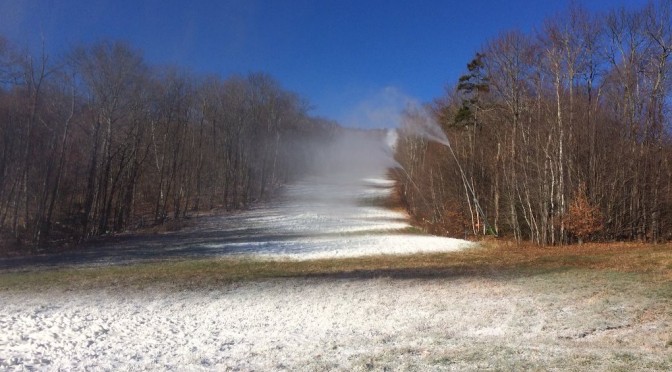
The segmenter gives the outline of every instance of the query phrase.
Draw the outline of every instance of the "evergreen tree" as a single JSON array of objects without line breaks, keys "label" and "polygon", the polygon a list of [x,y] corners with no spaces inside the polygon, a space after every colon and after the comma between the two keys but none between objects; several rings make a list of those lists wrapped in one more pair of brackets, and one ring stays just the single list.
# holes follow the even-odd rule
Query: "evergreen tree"
[{"label": "evergreen tree", "polygon": [[481,124],[478,118],[478,112],[483,109],[482,98],[489,90],[489,80],[485,72],[485,67],[484,62],[485,54],[480,53],[476,53],[475,58],[467,64],[468,73],[460,77],[456,90],[463,97],[461,105],[458,109],[454,117],[454,125],[458,127],[468,127],[479,128]]}]

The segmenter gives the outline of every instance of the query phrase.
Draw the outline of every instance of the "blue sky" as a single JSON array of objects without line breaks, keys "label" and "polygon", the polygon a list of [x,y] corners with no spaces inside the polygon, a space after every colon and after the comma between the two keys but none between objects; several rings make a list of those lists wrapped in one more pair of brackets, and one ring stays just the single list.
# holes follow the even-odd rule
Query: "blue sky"
[{"label": "blue sky", "polygon": [[[518,0],[422,1],[387,1],[253,0],[193,1],[153,0],[146,1],[120,0],[0,0],[0,34],[20,46],[37,49],[43,36],[48,54],[57,56],[73,45],[92,42],[102,39],[123,40],[143,51],[145,59],[152,65],[177,65],[197,73],[227,75],[261,71],[271,74],[286,88],[306,98],[314,107],[312,114],[336,120],[346,125],[366,127],[394,125],[393,113],[408,102],[427,102],[441,95],[446,85],[455,82],[477,50],[500,32],[512,29],[531,31],[542,24],[543,20],[565,9],[569,1]],[[576,2],[595,12],[621,6],[632,8],[644,6],[645,0],[588,0]]]}]

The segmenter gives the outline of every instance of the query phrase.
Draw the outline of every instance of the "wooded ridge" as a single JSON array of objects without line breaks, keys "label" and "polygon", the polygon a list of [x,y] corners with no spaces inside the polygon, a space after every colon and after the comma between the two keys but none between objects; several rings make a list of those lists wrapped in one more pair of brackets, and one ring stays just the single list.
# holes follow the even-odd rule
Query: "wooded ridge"
[{"label": "wooded ridge", "polygon": [[[546,20],[537,32],[530,34],[513,31],[503,33],[485,45],[468,65],[466,74],[429,108],[449,138],[455,158],[447,147],[413,136],[403,136],[395,156],[406,172],[400,172],[401,193],[410,212],[418,222],[434,233],[462,236],[495,235],[553,245],[590,240],[643,240],[655,242],[672,239],[672,140],[671,105],[672,1],[659,1],[635,10],[618,9],[605,14],[593,14],[575,5],[563,14]],[[407,128],[417,119],[410,112],[405,118]]]},{"label": "wooded ridge", "polygon": [[335,124],[308,115],[307,105],[300,97],[284,89],[271,77],[260,73],[242,77],[197,76],[175,68],[151,67],[144,61],[141,52],[122,42],[103,42],[73,49],[63,58],[55,60],[44,54],[31,57],[0,37],[0,245],[27,250],[51,243],[62,245],[97,235],[157,224],[191,215],[195,212],[217,208],[228,210],[244,208],[272,193],[275,188],[308,168],[309,152],[333,134]]}]

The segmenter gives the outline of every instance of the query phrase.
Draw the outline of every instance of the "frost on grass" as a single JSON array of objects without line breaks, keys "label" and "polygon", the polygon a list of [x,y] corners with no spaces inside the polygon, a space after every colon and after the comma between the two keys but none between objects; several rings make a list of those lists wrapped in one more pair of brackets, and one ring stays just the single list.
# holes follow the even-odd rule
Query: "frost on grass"
[{"label": "frost on grass", "polygon": [[[194,291],[179,291],[168,288],[128,291],[106,291],[52,292],[37,296],[33,293],[0,293],[0,369],[15,370],[33,369],[68,370],[102,369],[227,370],[315,370],[420,369],[424,370],[525,369],[533,368],[610,370],[624,368],[630,370],[664,370],[672,365],[665,343],[671,331],[669,311],[629,278],[613,279],[594,274],[577,279],[575,275],[555,274],[543,277],[511,278],[507,280],[474,277],[423,279],[289,279],[242,283]],[[602,290],[598,291],[586,283],[599,283]],[[624,290],[628,295],[618,296],[616,290]]]}]

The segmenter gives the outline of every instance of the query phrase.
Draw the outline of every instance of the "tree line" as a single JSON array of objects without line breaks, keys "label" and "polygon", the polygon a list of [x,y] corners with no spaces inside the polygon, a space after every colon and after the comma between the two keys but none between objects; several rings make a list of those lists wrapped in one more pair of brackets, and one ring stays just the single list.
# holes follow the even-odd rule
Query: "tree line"
[{"label": "tree line", "polygon": [[[448,136],[450,148],[412,135],[402,137],[395,157],[406,171],[398,173],[401,194],[412,216],[432,232],[453,235],[497,235],[552,245],[591,240],[642,240],[655,242],[672,239],[672,89],[670,58],[672,51],[672,1],[663,0],[632,10],[618,9],[605,13],[593,13],[574,5],[564,13],[549,19],[535,33],[505,32],[487,43],[468,64],[464,75],[429,107],[434,118]],[[405,118],[405,126],[410,127],[420,119],[410,112]]]},{"label": "tree line", "polygon": [[222,78],[215,76],[196,76],[176,67],[152,67],[145,62],[140,51],[122,42],[103,42],[74,48],[58,60],[49,58],[44,52],[36,56],[20,50],[5,39],[0,38],[0,235],[2,244],[36,248],[47,243],[74,241],[97,235],[179,219],[199,211],[220,208],[228,210],[244,208],[271,195],[277,187],[307,169],[310,147],[332,135],[335,124],[308,115],[308,104],[295,94],[284,89],[271,77],[262,73]]}]

